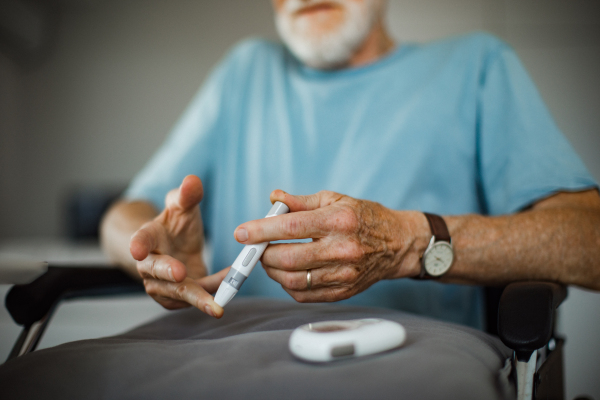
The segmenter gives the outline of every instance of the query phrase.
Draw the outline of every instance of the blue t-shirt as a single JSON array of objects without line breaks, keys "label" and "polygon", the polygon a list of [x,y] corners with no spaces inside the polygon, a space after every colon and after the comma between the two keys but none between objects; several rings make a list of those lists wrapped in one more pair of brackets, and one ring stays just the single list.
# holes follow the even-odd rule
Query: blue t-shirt
[{"label": "blue t-shirt", "polygon": [[[260,40],[249,40],[238,45],[212,73],[159,151],[133,181],[125,196],[129,199],[145,199],[162,210],[166,193],[179,185],[187,174],[197,174],[204,182],[205,198],[200,204],[206,232],[213,249],[213,273],[231,264],[243,246],[234,240],[233,231],[241,222],[264,217],[270,206],[269,193],[277,188],[293,194],[308,194],[329,190],[378,202],[391,209],[427,211],[442,215],[477,214],[496,215],[513,213],[559,190],[580,190],[597,185],[569,144],[559,131],[513,49],[488,34],[474,34],[421,45],[405,43],[373,65],[335,71],[321,71],[305,67],[281,45]],[[401,279],[380,282],[345,302],[400,309],[481,328],[483,324],[482,290],[476,287]],[[258,267],[243,286],[240,294],[291,298]]]}]

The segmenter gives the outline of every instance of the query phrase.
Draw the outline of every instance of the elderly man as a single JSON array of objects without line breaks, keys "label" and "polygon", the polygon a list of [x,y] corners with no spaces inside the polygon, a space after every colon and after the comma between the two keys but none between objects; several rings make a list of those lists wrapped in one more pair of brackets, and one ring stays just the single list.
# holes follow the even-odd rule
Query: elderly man
[{"label": "elderly man", "polygon": [[[554,123],[514,51],[490,35],[476,34],[421,45],[393,42],[384,26],[385,3],[381,0],[346,0],[324,1],[274,0],[277,28],[286,46],[254,39],[238,45],[214,71],[160,150],[132,183],[123,200],[114,205],[102,222],[103,245],[113,259],[143,277],[147,293],[169,310],[192,305],[217,318],[225,312],[211,297],[243,244],[285,240],[269,246],[261,259],[264,270],[257,269],[242,287],[241,294],[280,297],[289,295],[299,302],[344,301],[397,308],[481,328],[483,316],[481,287],[527,279],[550,280],[600,290],[600,200],[596,184]],[[275,218],[260,219],[268,209],[269,200],[286,202],[292,212]],[[211,244],[216,274],[208,276],[202,255],[205,232]]]}]

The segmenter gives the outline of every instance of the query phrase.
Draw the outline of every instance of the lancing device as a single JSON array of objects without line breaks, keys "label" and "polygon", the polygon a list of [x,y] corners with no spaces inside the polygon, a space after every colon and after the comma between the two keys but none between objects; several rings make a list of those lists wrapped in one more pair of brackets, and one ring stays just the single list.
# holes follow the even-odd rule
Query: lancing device
[{"label": "lancing device", "polygon": [[[260,244],[246,245],[234,262],[229,272],[225,278],[221,283],[215,296],[215,302],[223,308],[237,294],[243,283],[247,278],[261,257],[269,242],[265,242]],[[284,214],[289,212],[289,207],[280,201],[275,202],[265,218],[268,218]]]}]

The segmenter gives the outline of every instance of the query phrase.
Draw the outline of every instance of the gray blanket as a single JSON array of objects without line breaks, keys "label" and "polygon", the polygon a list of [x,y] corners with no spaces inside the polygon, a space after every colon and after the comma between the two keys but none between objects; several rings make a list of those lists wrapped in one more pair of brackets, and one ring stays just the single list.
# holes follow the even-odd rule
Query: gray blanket
[{"label": "gray blanket", "polygon": [[[227,306],[225,316],[220,320],[215,320],[194,309],[178,311],[119,336],[74,342],[38,351],[0,365],[0,398],[5,399],[326,399],[501,399],[514,397],[514,389],[509,380],[505,361],[511,353],[498,339],[476,330],[391,310],[326,304],[299,304],[292,302],[248,298],[234,300]],[[363,358],[343,360],[321,365],[303,362],[293,357],[288,349],[288,339],[293,329],[308,322],[361,318],[378,317],[399,322],[407,329],[407,341],[401,348]]]}]

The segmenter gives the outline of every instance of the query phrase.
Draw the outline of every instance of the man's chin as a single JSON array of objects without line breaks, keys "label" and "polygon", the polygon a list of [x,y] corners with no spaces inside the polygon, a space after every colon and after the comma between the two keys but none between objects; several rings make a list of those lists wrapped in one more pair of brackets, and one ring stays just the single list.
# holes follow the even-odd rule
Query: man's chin
[{"label": "man's chin", "polygon": [[335,31],[325,30],[320,32],[315,30],[308,33],[302,34],[298,34],[295,39],[297,41],[301,41],[305,45],[309,45],[313,46],[320,47],[319,43],[326,40],[331,37],[335,36]]},{"label": "man's chin", "polygon": [[364,41],[371,28],[371,23],[357,10],[340,8],[340,10],[316,12],[312,15],[295,16],[288,14],[276,14],[276,25],[281,37],[288,47],[297,58],[305,64],[311,67],[321,69],[334,69],[347,64],[358,45]]},{"label": "man's chin", "polygon": [[346,64],[350,58],[351,52],[341,46],[324,45],[317,40],[310,42],[306,40],[303,40],[292,43],[288,43],[288,45],[297,58],[304,64],[310,67],[318,69],[336,69]]}]

